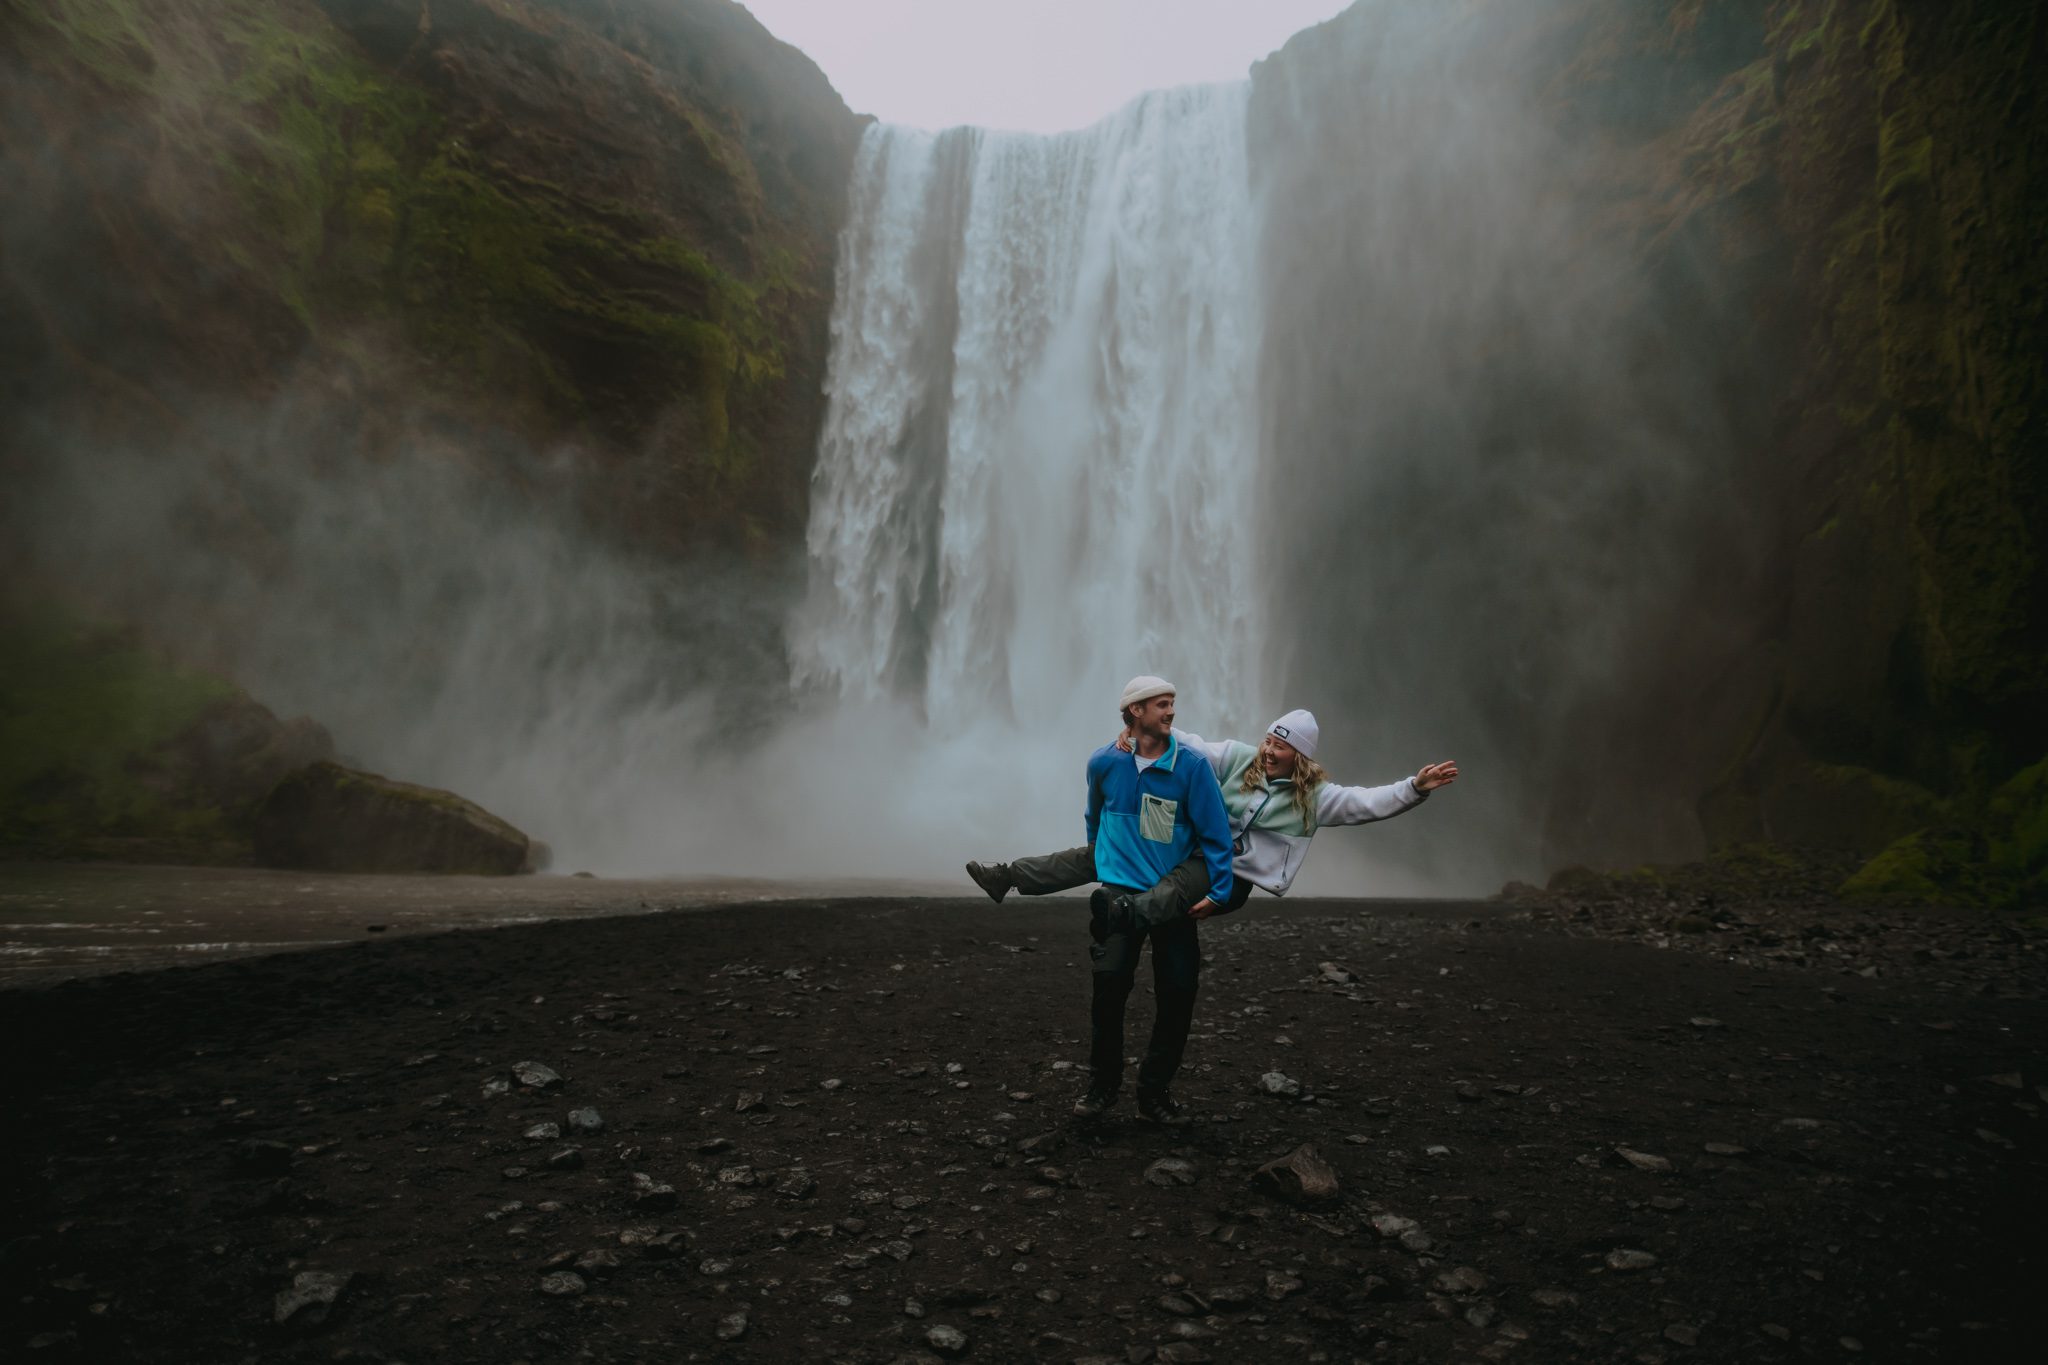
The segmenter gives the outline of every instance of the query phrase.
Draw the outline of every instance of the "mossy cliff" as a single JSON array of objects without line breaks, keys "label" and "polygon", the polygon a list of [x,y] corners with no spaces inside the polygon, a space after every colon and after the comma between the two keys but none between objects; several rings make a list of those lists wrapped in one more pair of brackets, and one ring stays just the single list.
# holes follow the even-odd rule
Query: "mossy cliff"
[{"label": "mossy cliff", "polygon": [[[2041,819],[2038,767],[2048,749],[2048,263],[2038,239],[2048,212],[2047,14],[2020,0],[1542,0],[1467,0],[1428,11],[1430,47],[1415,40],[1416,11],[1368,0],[1284,50],[1254,74],[1253,157],[1273,202],[1268,232],[1302,239],[1269,325],[1268,391],[1281,459],[1341,431],[1421,444],[1464,479],[1413,490],[1372,485],[1359,500],[1476,537],[1388,568],[1406,582],[1457,574],[1466,555],[1486,561],[1470,600],[1507,599],[1579,544],[1597,543],[1612,571],[1581,605],[1614,627],[1595,672],[1582,651],[1543,671],[1545,641],[1577,627],[1569,609],[1528,629],[1511,613],[1481,646],[1440,646],[1462,623],[1362,616],[1368,584],[1296,624],[1314,639],[1369,635],[1393,656],[1379,679],[1333,649],[1314,667],[1361,676],[1358,710],[1368,713],[1417,676],[1457,681],[1478,657],[1512,668],[1499,711],[1424,713],[1468,745],[1497,733],[1500,763],[1543,775],[1511,802],[1542,819],[1546,862],[1624,863],[1767,843],[1864,858],[1893,849],[1854,889],[1882,895],[1885,866],[1960,899],[2008,899],[2032,855],[1999,854]],[[1431,105],[1428,81],[1397,86],[1394,53],[1466,51],[1442,70],[1513,113],[1490,136],[1541,150],[1540,169],[1468,155],[1468,185],[1446,182],[1438,201],[1452,212],[1486,202],[1466,186],[1489,177],[1534,185],[1506,242],[1557,229],[1544,284],[1515,277],[1449,281],[1409,315],[1331,250],[1325,223],[1388,221],[1346,161],[1390,121],[1442,108],[1434,155],[1465,156],[1467,108]],[[1510,299],[1439,359],[1435,391],[1477,374],[1458,406],[1421,410],[1419,383],[1363,403],[1356,356],[1334,361],[1317,316],[1395,317],[1424,341],[1488,286]],[[1565,353],[1551,366],[1497,342],[1550,327]],[[1627,470],[1614,458],[1620,444],[1662,444],[1685,458]],[[1612,376],[1610,405],[1582,426],[1586,372]],[[1526,446],[1600,495],[1512,466]],[[1977,859],[2005,891],[1963,887],[1960,873],[1920,874]],[[1522,564],[1515,543],[1556,525],[1542,556]],[[1324,460],[1320,486],[1341,496],[1351,465]],[[1656,582],[1655,609],[1631,616],[1631,585]],[[1453,215],[1435,231],[1482,235]]]},{"label": "mossy cliff", "polygon": [[1710,836],[1723,843],[1761,837],[1884,853],[1843,888],[1857,896],[2014,903],[2040,891],[2040,870],[2025,833],[2045,811],[2037,767],[2048,745],[2048,263],[2037,242],[2048,203],[2048,116],[2038,75],[2048,31],[2038,7],[1976,0],[1930,7],[1884,0],[1798,0],[1765,10],[1756,57],[1721,86],[1748,92],[1722,137],[1759,148],[1751,158],[1715,161],[1694,128],[1682,144],[1706,209],[1745,193],[1761,201],[1755,219],[1718,224],[1710,239],[1722,254],[1761,248],[1786,272],[1781,285],[1755,290],[1761,316],[1798,358],[1763,451],[1745,475],[1775,533],[1767,564],[1773,632],[1762,642],[1779,661],[1753,730],[1741,736],[1700,806]]},{"label": "mossy cliff", "polygon": [[0,602],[0,857],[227,864],[352,871],[514,874],[545,865],[546,849],[499,818],[454,794],[348,769],[334,762],[334,744],[324,729],[306,718],[284,722],[224,679],[166,658],[130,629],[95,623],[46,603]]},{"label": "mossy cliff", "polygon": [[1778,413],[1777,433],[1797,472],[1776,471],[1782,534],[1776,563],[1784,584],[1781,698],[1709,804],[1715,832],[1727,838],[1798,819],[1773,804],[1774,774],[1833,763],[1969,805],[2048,750],[2048,370],[2048,264],[2037,244],[2048,203],[2048,128],[2038,74],[2045,34],[2038,8],[1997,2],[1931,6],[1803,0],[1766,13],[1761,53],[1742,74],[1758,94],[1730,132],[1769,146],[1750,175],[1767,182],[1775,250],[1794,284],[1772,321],[1800,338],[1801,382]]},{"label": "mossy cliff", "polygon": [[180,666],[149,647],[132,630],[95,623],[41,604],[0,609],[0,856],[117,858],[138,861],[241,863],[251,859],[251,821],[260,802],[288,772],[333,756],[332,742],[321,728],[303,719],[286,724],[216,675]]},{"label": "mossy cliff", "polygon": [[[235,631],[237,603],[213,583],[260,585],[295,573],[292,517],[371,515],[369,494],[328,512],[318,489],[285,506],[279,494],[322,480],[347,488],[462,489],[491,518],[680,576],[708,564],[772,572],[800,552],[826,356],[836,234],[860,124],[809,60],[722,0],[0,0],[0,476],[10,493],[0,510],[1,684],[0,849],[14,855],[247,860],[251,811],[281,775],[265,744],[290,731],[298,765],[333,753],[317,725],[284,726],[231,684],[162,652]],[[109,556],[105,531],[136,498],[167,503],[141,522],[236,572],[152,583],[154,541]],[[361,569],[368,604],[382,575],[408,572],[407,544]],[[412,536],[436,524],[429,508],[401,521]],[[330,647],[349,650],[343,612]]]},{"label": "mossy cliff", "polygon": [[294,434],[348,457],[386,458],[421,431],[487,465],[496,451],[571,452],[585,512],[602,529],[660,553],[716,544],[786,545],[799,536],[821,394],[835,234],[858,124],[811,63],[723,0],[6,0],[0,26],[11,59],[0,164],[9,191],[0,337],[18,429],[62,451],[88,434],[177,442],[221,395],[260,399],[290,384],[301,397]]}]

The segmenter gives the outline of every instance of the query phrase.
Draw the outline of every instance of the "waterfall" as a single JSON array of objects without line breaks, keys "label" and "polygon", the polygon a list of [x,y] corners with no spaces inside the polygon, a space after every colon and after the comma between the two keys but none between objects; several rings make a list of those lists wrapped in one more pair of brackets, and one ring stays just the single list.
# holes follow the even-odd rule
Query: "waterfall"
[{"label": "waterfall", "polygon": [[1156,672],[1177,682],[1185,720],[1216,735],[1250,725],[1261,656],[1258,567],[1248,534],[1256,491],[1258,299],[1245,145],[1248,85],[1242,82],[1150,93],[1088,130],[1054,136],[870,126],[858,154],[837,272],[826,415],[814,480],[807,594],[790,626],[793,678],[801,690],[853,702],[904,702],[934,731],[1000,722],[1041,746],[1071,745],[1072,764],[1114,730],[1114,696],[1128,675]]}]

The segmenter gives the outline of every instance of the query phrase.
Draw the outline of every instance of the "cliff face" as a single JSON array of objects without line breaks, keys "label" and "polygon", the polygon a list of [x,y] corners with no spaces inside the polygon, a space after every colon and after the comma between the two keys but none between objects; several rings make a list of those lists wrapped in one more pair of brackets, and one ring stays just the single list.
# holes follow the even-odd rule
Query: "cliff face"
[{"label": "cliff face", "polygon": [[[1255,70],[1249,147],[1264,242],[1260,555],[1290,654],[1278,662],[1375,762],[1453,752],[1468,765],[1463,822],[1407,822],[1383,838],[1451,871],[1483,830],[1529,865],[1674,857],[1761,840],[1870,855],[1908,886],[1985,848],[2048,867],[2039,761],[2048,749],[2048,491],[2044,485],[2048,141],[2039,80],[2048,23],[2019,0],[1363,0]],[[782,677],[773,614],[743,594],[796,561],[822,404],[835,242],[860,126],[812,64],[726,0],[0,0],[0,475],[9,485],[0,563],[20,597],[73,586],[124,621],[209,621],[207,658],[251,665],[288,697],[392,695],[412,736],[434,732],[433,700],[494,695],[506,733],[580,695],[605,717],[740,656],[753,684]],[[62,478],[70,521],[42,515],[37,489]],[[75,541],[101,581],[67,583],[63,553]],[[404,467],[460,471],[466,479],[350,476]],[[337,733],[391,731],[367,703]],[[220,642],[266,625],[268,654]],[[585,542],[625,556],[592,568]]]},{"label": "cliff face", "polygon": [[[2048,265],[2032,242],[2048,204],[2048,134],[2038,79],[2045,31],[2036,7],[1984,0],[1928,7],[1873,0],[1467,2],[1425,9],[1366,0],[1256,70],[1252,137],[1271,255],[1267,458],[1347,519],[1357,551],[1335,565],[1306,552],[1282,571],[1308,585],[1291,607],[1305,673],[1343,679],[1341,700],[1376,718],[1375,746],[1444,735],[1531,779],[1502,798],[1546,862],[1676,856],[1757,839],[1870,853],[1917,827],[1964,819],[2048,747],[2044,318]],[[1329,512],[1293,509],[1298,546],[1327,543]],[[1391,330],[1392,346],[1341,344]]]},{"label": "cliff face", "polygon": [[490,782],[434,746],[441,733],[487,733],[486,754],[583,700],[608,716],[724,667],[774,672],[773,591],[800,548],[825,367],[835,239],[860,126],[811,62],[723,0],[0,0],[0,607],[9,729],[18,739],[0,776],[0,845],[41,854],[246,857],[245,814],[276,774],[269,716],[218,673],[288,711],[308,710],[397,775],[480,791]]},{"label": "cliff face", "polygon": [[813,65],[726,0],[12,0],[0,14],[12,67],[0,127],[0,182],[6,189],[0,313],[15,475],[39,456],[74,459],[80,438],[207,441],[205,414],[224,398],[277,405],[278,438],[345,458],[388,459],[423,445],[545,485],[513,452],[569,453],[562,487],[605,534],[668,555],[703,544],[786,544],[798,534],[821,397],[834,244],[858,124]]},{"label": "cliff face", "polygon": [[1770,710],[1704,806],[1711,830],[1723,837],[1815,829],[1792,814],[1812,780],[1859,768],[1866,791],[1897,782],[1971,802],[2048,750],[2048,451],[2048,261],[2038,247],[2038,225],[2048,206],[2048,123],[2037,75],[2048,35],[2035,8],[2001,3],[1804,5],[1774,8],[1755,59],[1733,77],[1729,133],[1766,149],[1754,168],[1716,167],[1702,197],[1758,196],[1768,213],[1753,231],[1723,230],[1715,242],[1724,253],[1760,239],[1785,269],[1788,291],[1769,323],[1795,339],[1794,387],[1773,414],[1772,443],[1783,453],[1753,474],[1772,515],[1783,663]]}]

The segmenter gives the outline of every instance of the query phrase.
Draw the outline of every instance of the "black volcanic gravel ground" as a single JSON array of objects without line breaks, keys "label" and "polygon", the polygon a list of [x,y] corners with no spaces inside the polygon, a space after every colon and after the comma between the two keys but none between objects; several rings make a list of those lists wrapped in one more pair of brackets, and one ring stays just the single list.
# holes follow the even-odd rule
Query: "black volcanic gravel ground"
[{"label": "black volcanic gravel ground", "polygon": [[[1875,977],[1562,934],[1497,907],[1269,901],[1203,930],[1209,962],[1181,1094],[1200,1121],[1175,1131],[1137,1123],[1129,1099],[1095,1128],[1065,1120],[1085,1062],[1087,985],[1080,904],[866,900],[793,903],[427,936],[0,993],[7,1049],[0,1131],[0,1356],[10,1360],[491,1362],[688,1360],[1409,1361],[1994,1361],[2032,1357],[2042,1279],[2044,1008],[2032,962],[1963,991],[1904,962]],[[1307,1209],[1253,1179],[1258,1166],[1310,1142],[1342,1181],[1335,1200]],[[279,1323],[280,1295],[309,1271],[349,1276],[323,1322],[316,1304]],[[529,1060],[564,1078],[544,1091],[512,1080]],[[1130,1052],[1141,1047],[1151,1002],[1141,974]],[[569,1115],[588,1108],[603,1130],[579,1134]],[[1276,1071],[1301,1094],[1266,1093]]]}]

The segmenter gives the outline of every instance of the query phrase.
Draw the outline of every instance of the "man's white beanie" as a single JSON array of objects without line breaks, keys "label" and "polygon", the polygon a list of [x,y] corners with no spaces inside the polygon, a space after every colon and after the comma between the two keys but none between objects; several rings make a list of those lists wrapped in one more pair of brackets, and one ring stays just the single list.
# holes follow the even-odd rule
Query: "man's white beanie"
[{"label": "man's white beanie", "polygon": [[1267,733],[1286,742],[1304,757],[1314,759],[1319,740],[1319,726],[1310,711],[1298,709],[1285,714],[1269,726]]},{"label": "man's white beanie", "polygon": [[1125,686],[1118,707],[1120,712],[1134,705],[1158,696],[1175,693],[1177,689],[1164,679],[1150,675],[1140,675],[1131,679]]}]

